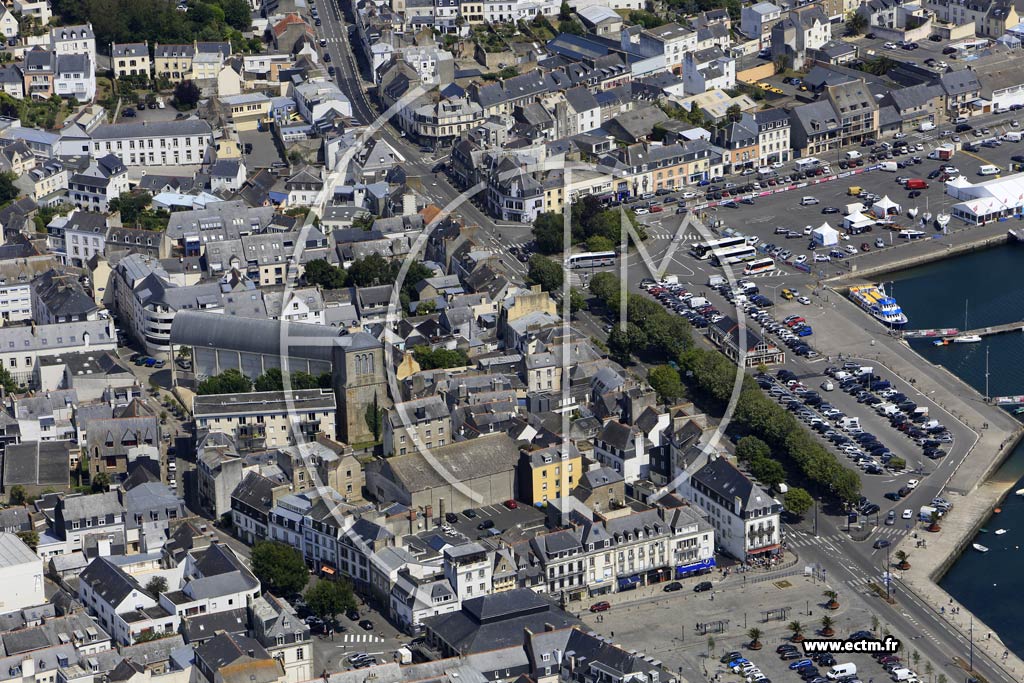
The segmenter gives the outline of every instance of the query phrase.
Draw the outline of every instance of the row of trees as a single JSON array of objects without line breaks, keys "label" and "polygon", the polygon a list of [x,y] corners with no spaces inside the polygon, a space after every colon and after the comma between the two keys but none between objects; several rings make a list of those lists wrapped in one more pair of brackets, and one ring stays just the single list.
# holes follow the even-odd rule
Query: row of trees
[{"label": "row of trees", "polygon": [[[641,240],[646,239],[646,233],[643,225],[638,222],[635,215],[630,211],[622,211],[618,208],[606,209],[594,195],[588,195],[573,203],[571,210],[571,226],[570,237],[573,244],[585,245],[588,251],[607,251],[615,249],[621,242],[623,215],[630,222]],[[562,213],[544,212],[537,217],[532,232],[537,244],[538,253],[549,255],[560,253],[564,250],[564,225],[565,217]]]},{"label": "row of trees", "polygon": [[54,13],[59,16],[64,24],[93,23],[97,46],[108,46],[113,42],[186,43],[195,40],[232,40],[251,28],[251,9],[247,0],[191,0],[187,11],[181,12],[176,9],[175,3],[164,0],[53,0],[52,5]]},{"label": "row of trees", "polygon": [[[618,325],[614,326],[608,338],[609,354],[620,364],[629,364],[632,356],[644,359],[677,360],[692,346],[691,327],[685,319],[671,315],[655,301],[637,294],[628,294],[627,323],[625,330]],[[604,272],[593,275],[589,287],[591,293],[612,316],[618,319],[621,291],[621,281],[613,273]]]},{"label": "row of trees", "polygon": [[470,364],[468,356],[462,349],[451,350],[442,348],[432,349],[424,344],[413,348],[413,355],[422,370],[441,369],[463,367]]},{"label": "row of trees", "polygon": [[[284,391],[284,379],[282,371],[277,368],[270,368],[253,381],[236,369],[232,368],[219,374],[206,378],[197,385],[197,395],[249,393],[255,391]],[[327,372],[317,376],[301,371],[290,372],[290,389],[295,390],[325,388],[332,388],[332,374]]]},{"label": "row of trees", "polygon": [[[403,262],[389,260],[379,254],[372,254],[353,262],[347,270],[333,265],[325,260],[319,259],[311,261],[306,265],[304,278],[308,284],[330,290],[355,286],[359,287],[374,286],[397,283]],[[412,261],[401,284],[400,300],[404,309],[408,310],[410,302],[417,298],[415,288],[417,284],[433,275],[433,271],[418,261]]]},{"label": "row of trees", "polygon": [[317,616],[323,619],[332,619],[337,615],[357,607],[357,603],[350,584],[344,580],[321,580],[306,588],[309,578],[309,572],[300,551],[291,546],[278,542],[262,541],[253,546],[251,557],[252,571],[266,589],[276,595],[289,599],[302,594],[309,609]]},{"label": "row of trees", "polygon": [[[692,343],[690,326],[684,319],[671,315],[655,301],[637,294],[628,294],[627,325],[624,331],[618,324],[611,331],[608,341],[609,354],[619,363],[628,363],[632,356],[650,359],[669,360],[672,364],[658,368],[654,378],[658,385],[654,387],[664,399],[677,392],[676,378],[685,377],[692,390],[720,410],[724,409],[733,393],[738,371],[736,366],[719,352],[697,347]],[[802,473],[806,480],[846,502],[855,502],[860,494],[860,480],[856,473],[845,467],[797,421],[791,413],[769,399],[749,376],[745,375],[732,424],[758,440],[747,442],[742,456],[750,462],[752,473],[767,484],[780,483],[786,474],[772,454],[785,456]],[[590,291],[608,310],[618,316],[621,288],[620,280],[612,273],[598,273],[590,281]]]}]

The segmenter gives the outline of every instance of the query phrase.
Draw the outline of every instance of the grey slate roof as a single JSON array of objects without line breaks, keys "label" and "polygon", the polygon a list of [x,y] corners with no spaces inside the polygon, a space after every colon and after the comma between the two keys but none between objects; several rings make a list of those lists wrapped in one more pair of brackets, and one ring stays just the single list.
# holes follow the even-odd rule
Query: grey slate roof
[{"label": "grey slate roof", "polygon": [[196,136],[212,136],[212,129],[206,120],[192,118],[175,121],[105,124],[101,125],[94,130],[92,134],[93,139],[101,140],[130,139],[140,139],[154,137]]}]

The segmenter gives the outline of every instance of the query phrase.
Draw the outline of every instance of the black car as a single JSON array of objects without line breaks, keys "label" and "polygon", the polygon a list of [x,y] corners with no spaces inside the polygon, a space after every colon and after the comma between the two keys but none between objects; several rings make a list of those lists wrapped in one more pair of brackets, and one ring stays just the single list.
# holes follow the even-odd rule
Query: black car
[{"label": "black car", "polygon": [[913,199],[918,197],[921,196],[921,192],[918,190],[914,190],[910,192],[909,191],[908,198]]},{"label": "black car", "polygon": [[875,549],[883,549],[889,547],[892,543],[887,539],[879,539],[874,542],[872,547]]},{"label": "black car", "polygon": [[694,592],[705,592],[713,589],[713,584],[709,581],[701,582],[694,586]]},{"label": "black car", "polygon": [[838,208],[834,207],[824,207],[822,210],[822,214],[837,214],[840,212]]},{"label": "black car", "polygon": [[353,621],[358,621],[360,617],[359,611],[355,610],[348,610],[346,613],[347,618]]},{"label": "black car", "polygon": [[885,498],[893,501],[897,501],[901,500],[901,495],[897,492],[888,492],[884,494]]},{"label": "black car", "polygon": [[663,592],[674,592],[678,591],[682,589],[682,584],[677,581],[669,583],[663,588]]},{"label": "black car", "polygon": [[477,517],[477,513],[472,509],[465,509],[462,514],[468,518],[472,519]]},{"label": "black car", "polygon": [[776,654],[782,654],[786,652],[798,651],[798,648],[794,645],[786,643],[779,645],[776,649]]},{"label": "black car", "polygon": [[331,62],[332,60],[330,53],[325,52],[323,56],[325,62]]},{"label": "black car", "polygon": [[359,626],[363,629],[367,631],[371,631],[374,629],[374,625],[372,621],[365,619],[359,622]]},{"label": "black car", "polygon": [[131,118],[136,116],[136,111],[132,108],[129,107],[122,110],[121,115],[126,118]]},{"label": "black car", "polygon": [[793,649],[795,650],[786,650],[780,654],[780,659],[784,661],[788,660],[801,659],[804,655],[800,651]]},{"label": "black car", "polygon": [[477,526],[478,530],[488,530],[494,528],[495,525],[493,520],[489,519],[485,519]]},{"label": "black car", "polygon": [[445,520],[449,523],[454,523],[458,522],[458,516],[454,513],[448,511],[445,515]]},{"label": "black car", "polygon": [[728,663],[742,657],[742,653],[738,651],[731,651],[724,654],[720,659],[720,663]]},{"label": "black car", "polygon": [[969,131],[974,129],[971,125],[966,123],[961,123],[956,126],[955,132],[960,133]]},{"label": "black car", "polygon": [[817,661],[819,665],[824,666],[832,666],[836,665],[836,660],[832,654],[828,653],[823,653],[818,656]]}]

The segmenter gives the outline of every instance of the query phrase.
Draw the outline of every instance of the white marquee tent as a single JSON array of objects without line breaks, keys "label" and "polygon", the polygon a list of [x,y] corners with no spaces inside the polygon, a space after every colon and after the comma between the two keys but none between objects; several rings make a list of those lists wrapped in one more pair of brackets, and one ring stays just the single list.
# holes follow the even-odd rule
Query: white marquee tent
[{"label": "white marquee tent", "polygon": [[812,238],[815,243],[822,246],[832,246],[838,243],[839,239],[839,232],[824,222],[821,226],[812,231]]}]

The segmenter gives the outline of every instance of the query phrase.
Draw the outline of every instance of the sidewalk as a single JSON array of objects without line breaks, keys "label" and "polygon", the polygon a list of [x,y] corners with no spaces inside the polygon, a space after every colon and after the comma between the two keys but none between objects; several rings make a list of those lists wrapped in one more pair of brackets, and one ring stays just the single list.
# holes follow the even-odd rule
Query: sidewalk
[{"label": "sidewalk", "polygon": [[[970,542],[979,528],[987,519],[1012,483],[986,483],[967,495],[949,494],[948,499],[954,503],[954,508],[941,522],[941,532],[918,531],[918,539],[908,535],[899,546],[907,555],[912,568],[902,573],[901,583],[909,589],[961,636],[965,646],[969,645],[972,614],[935,583]],[[987,657],[997,668],[1001,666],[1010,677],[1020,679],[1024,674],[1024,662],[1004,645],[996,633],[975,615],[973,623],[975,658]],[[916,540],[925,540],[927,547],[916,547]],[[1003,653],[1009,653],[1004,661]],[[960,613],[954,614],[954,607]]]}]

